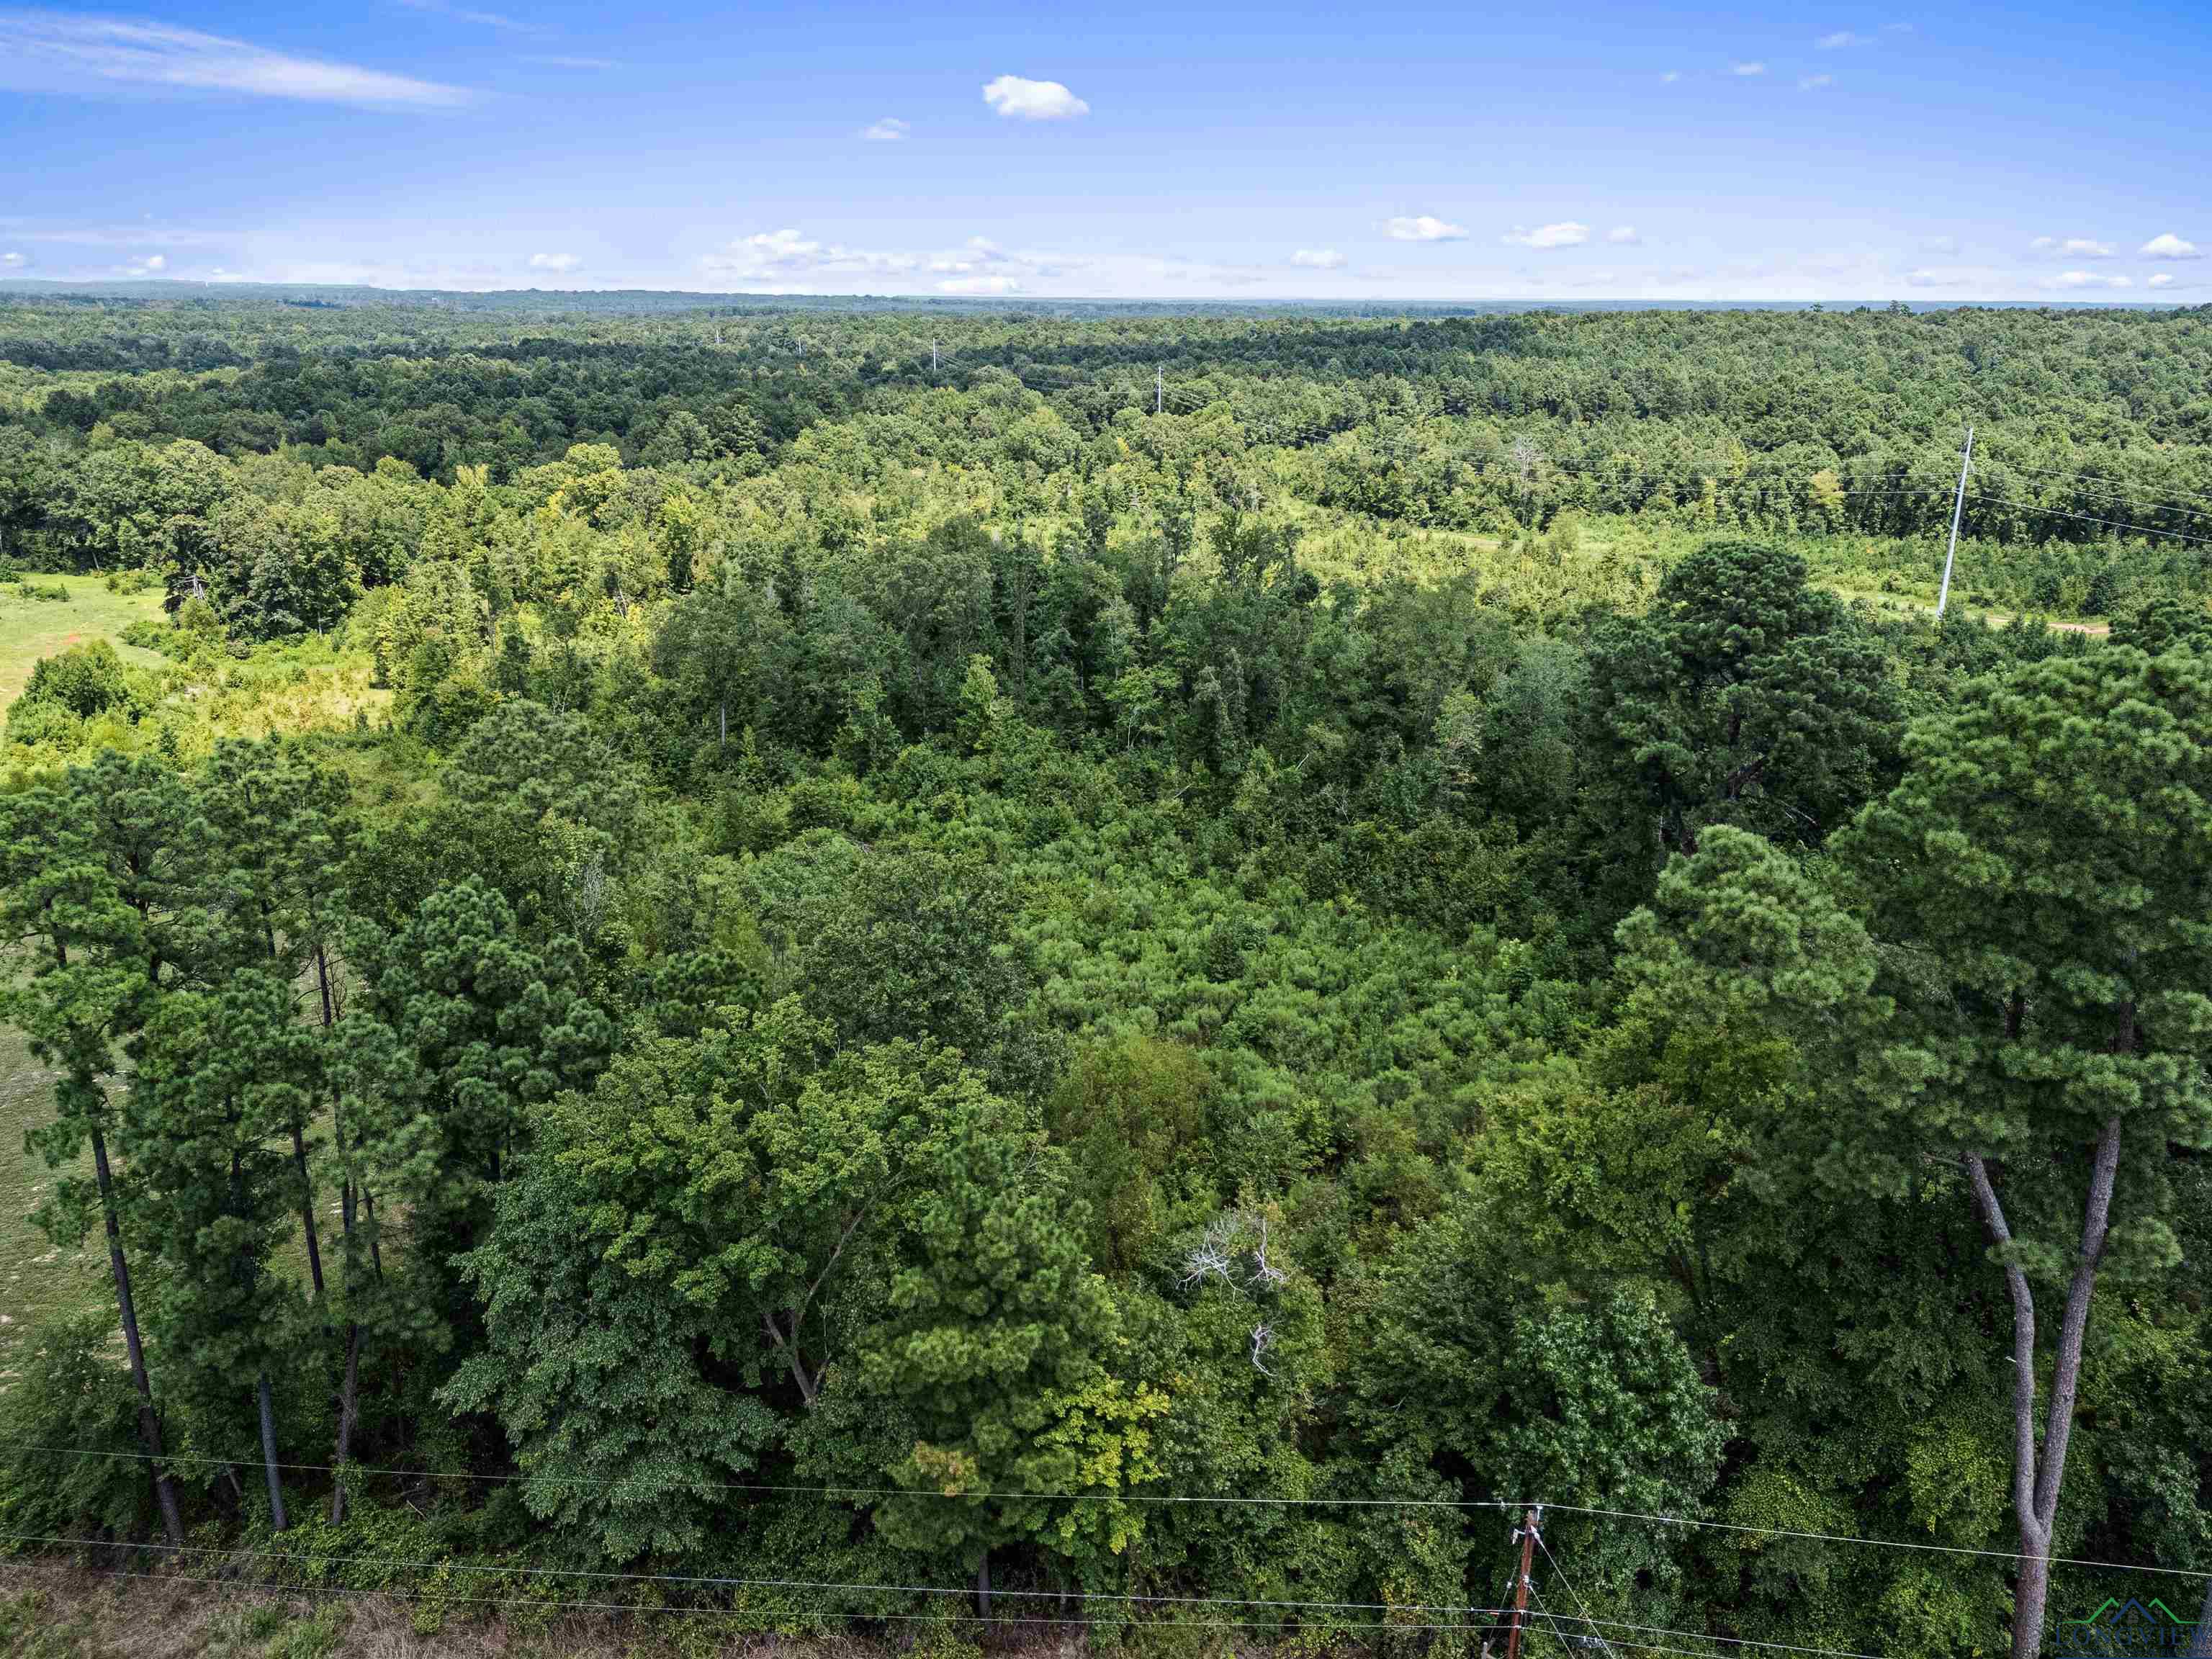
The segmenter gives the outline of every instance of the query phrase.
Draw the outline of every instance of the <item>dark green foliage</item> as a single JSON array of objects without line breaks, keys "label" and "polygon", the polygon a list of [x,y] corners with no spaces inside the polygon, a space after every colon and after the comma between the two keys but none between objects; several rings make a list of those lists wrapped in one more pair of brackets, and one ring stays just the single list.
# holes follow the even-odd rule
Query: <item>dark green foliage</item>
[{"label": "dark green foliage", "polygon": [[1599,636],[1590,668],[1597,727],[1607,770],[1640,793],[1634,836],[1621,850],[1639,860],[1696,851],[1698,834],[1711,823],[1740,823],[1785,843],[1817,844],[1881,785],[1890,765],[1897,709],[1880,642],[1845,615],[1832,596],[1808,586],[1803,562],[1777,549],[1750,543],[1711,542],[1669,572],[1646,615],[1616,623]]},{"label": "dark green foliage", "polygon": [[[155,676],[83,650],[42,664],[10,726],[78,767],[0,784],[7,1016],[56,1073],[39,1220],[62,1243],[116,1226],[149,1338],[131,1371],[82,1331],[52,1332],[0,1401],[22,1437],[144,1454],[167,1431],[193,1528],[258,1547],[260,1379],[302,1573],[350,1587],[461,1556],[427,1589],[593,1600],[610,1581],[498,1576],[523,1565],[779,1580],[654,1589],[805,1632],[962,1608],[955,1595],[826,1590],[845,1582],[996,1591],[1183,1641],[1178,1595],[1277,1602],[1251,1631],[1304,1645],[1475,1650],[1425,1610],[1495,1606],[1517,1499],[1716,1520],[1717,1532],[1553,1511],[1536,1583],[1549,1605],[1707,1638],[1912,1656],[1994,1651],[2034,1605],[2015,1547],[2187,1569],[2208,1547],[2204,930],[2207,568],[2187,545],[2063,514],[2190,531],[2179,504],[2212,495],[2203,320],[2189,312],[1287,315],[660,305],[635,295],[521,318],[497,296],[304,308],[179,299],[0,305],[0,345],[29,388],[0,417],[0,531],[33,561],[161,573],[178,617]],[[206,745],[169,717],[191,702],[295,726],[270,681],[311,652],[374,680],[354,731]],[[0,1449],[0,1508],[42,1524],[152,1534],[151,1486]],[[1932,595],[1958,420],[1980,436],[1949,617],[1900,615]],[[2075,1271],[2102,1139],[2118,1163],[2100,1285]],[[2011,1478],[2072,1439],[2051,1506]],[[2048,1606],[2094,1606],[2094,1573],[2057,1568]],[[1969,1199],[1978,1164],[2009,1221],[2002,1243]],[[2041,623],[2107,615],[2114,640]]]}]

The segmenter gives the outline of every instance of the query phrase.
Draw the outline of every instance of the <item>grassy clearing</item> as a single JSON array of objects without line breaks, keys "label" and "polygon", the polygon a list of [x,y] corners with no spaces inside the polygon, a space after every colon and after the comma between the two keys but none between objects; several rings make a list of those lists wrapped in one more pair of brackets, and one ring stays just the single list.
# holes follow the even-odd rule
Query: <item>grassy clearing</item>
[{"label": "grassy clearing", "polygon": [[[43,1158],[23,1150],[24,1132],[48,1120],[52,1111],[52,1074],[31,1056],[19,1031],[0,1025],[0,1389],[13,1376],[21,1345],[33,1339],[42,1323],[58,1313],[102,1303],[108,1295],[105,1250],[96,1235],[80,1248],[55,1247],[28,1218],[63,1173],[48,1169]],[[90,1173],[88,1158],[76,1173]]]},{"label": "grassy clearing", "polygon": [[40,587],[60,584],[70,592],[68,601],[24,598],[14,586],[0,587],[0,709],[13,701],[23,689],[37,661],[98,637],[110,639],[126,659],[149,666],[161,660],[155,653],[121,644],[120,634],[131,622],[161,617],[162,592],[157,587],[131,595],[109,592],[101,577],[83,575],[40,576],[33,579]]}]

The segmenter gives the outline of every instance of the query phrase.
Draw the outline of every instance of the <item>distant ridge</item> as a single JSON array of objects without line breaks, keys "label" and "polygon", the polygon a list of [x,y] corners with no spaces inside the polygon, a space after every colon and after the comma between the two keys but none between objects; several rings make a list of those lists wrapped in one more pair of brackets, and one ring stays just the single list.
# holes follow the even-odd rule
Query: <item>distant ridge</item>
[{"label": "distant ridge", "polygon": [[1109,316],[1213,315],[1431,318],[1546,313],[1849,311],[1901,307],[1916,313],[1956,310],[2172,310],[2173,303],[2142,300],[1938,301],[1923,299],[1799,301],[1634,299],[1558,300],[1540,299],[1360,301],[1354,300],[1093,299],[904,295],[772,295],[648,289],[550,290],[535,289],[478,291],[386,289],[362,285],[196,282],[176,279],[77,283],[11,276],[0,280],[0,303],[25,301],[117,300],[198,303],[227,295],[289,302],[306,307],[384,307],[433,308],[480,313],[634,314],[701,311],[832,313],[907,312],[970,315]]}]

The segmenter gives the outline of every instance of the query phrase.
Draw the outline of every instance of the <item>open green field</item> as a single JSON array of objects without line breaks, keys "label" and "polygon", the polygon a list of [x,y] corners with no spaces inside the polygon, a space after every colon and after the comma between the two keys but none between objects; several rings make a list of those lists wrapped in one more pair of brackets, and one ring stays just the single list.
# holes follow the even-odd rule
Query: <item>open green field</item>
[{"label": "open green field", "polygon": [[160,617],[163,595],[157,587],[129,595],[109,592],[101,577],[84,575],[40,576],[33,579],[37,586],[64,586],[70,595],[67,601],[26,598],[14,585],[0,588],[0,710],[21,693],[38,660],[97,638],[108,638],[126,659],[150,665],[161,660],[155,653],[120,643],[121,632],[134,621]]},{"label": "open green field", "polygon": [[96,1303],[106,1294],[104,1250],[96,1235],[80,1249],[55,1247],[29,1219],[62,1172],[49,1170],[41,1156],[24,1151],[24,1132],[47,1120],[52,1112],[51,1074],[29,1054],[19,1031],[0,1025],[0,1389],[4,1389],[16,1369],[20,1345],[57,1313]]}]

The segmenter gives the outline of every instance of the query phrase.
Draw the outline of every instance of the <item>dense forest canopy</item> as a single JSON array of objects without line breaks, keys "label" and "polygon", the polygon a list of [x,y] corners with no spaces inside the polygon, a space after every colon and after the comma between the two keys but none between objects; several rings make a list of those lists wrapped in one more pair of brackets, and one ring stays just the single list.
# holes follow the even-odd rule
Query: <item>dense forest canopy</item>
[{"label": "dense forest canopy", "polygon": [[[35,1058],[36,1227],[97,1271],[7,1351],[0,1390],[0,1528],[131,1565],[119,1547],[247,1551],[267,1581],[692,1603],[797,1630],[1058,1616],[1109,1642],[1189,1647],[1194,1613],[1255,1641],[1476,1653],[1496,1634],[1522,1507],[1540,1503],[1548,1598],[1528,1646],[2033,1654],[2054,1625],[2149,1582],[2179,1607],[2212,1558],[2207,927],[2212,841],[2212,312],[1990,309],[1346,314],[539,302],[451,306],[9,295],[0,307],[0,603],[23,617],[143,592],[146,615],[28,663],[0,754],[0,896],[12,941],[3,1011]],[[1954,608],[1928,616],[1971,422]]]}]

